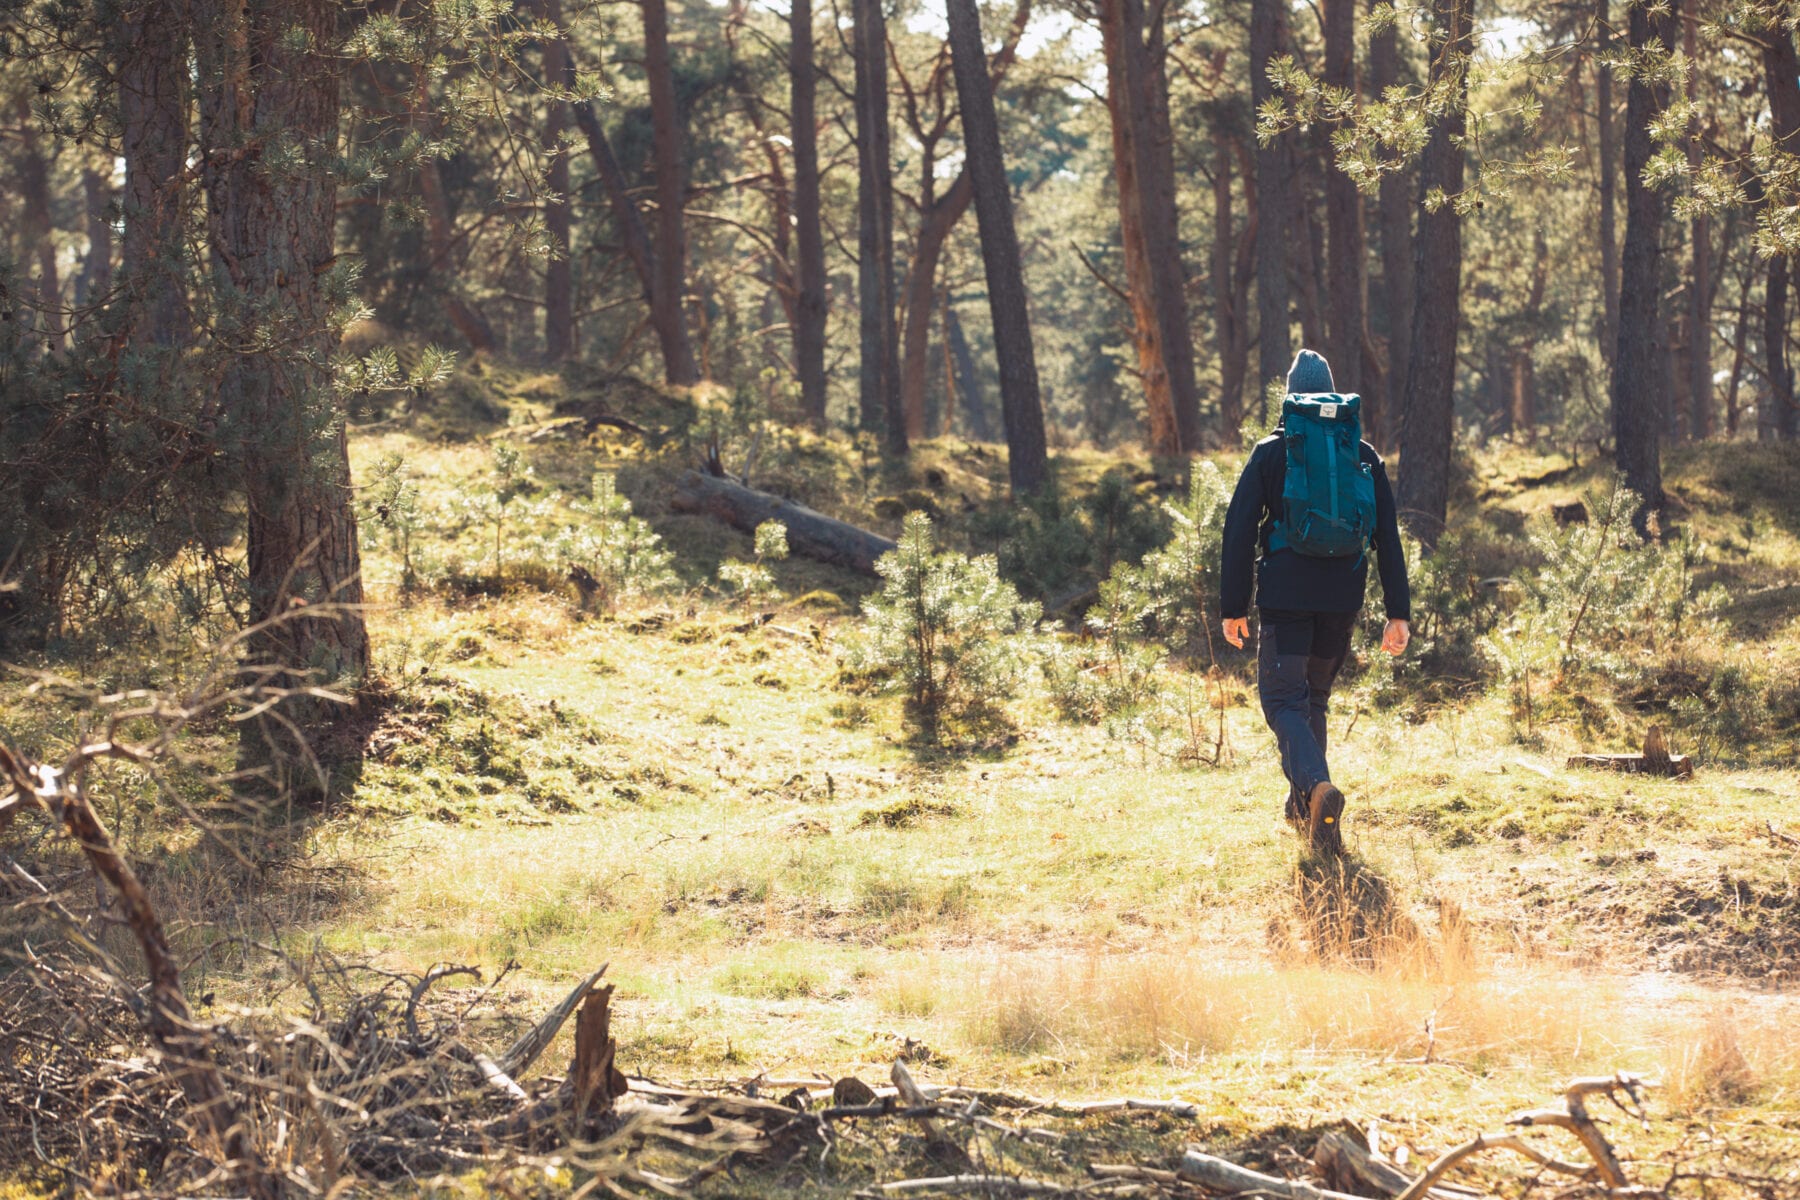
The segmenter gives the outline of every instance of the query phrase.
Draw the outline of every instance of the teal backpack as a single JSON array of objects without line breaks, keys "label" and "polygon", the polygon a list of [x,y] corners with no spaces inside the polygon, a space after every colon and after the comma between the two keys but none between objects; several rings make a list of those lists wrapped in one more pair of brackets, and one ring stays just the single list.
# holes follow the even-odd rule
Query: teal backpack
[{"label": "teal backpack", "polygon": [[1371,542],[1375,531],[1375,493],[1371,466],[1360,461],[1360,396],[1329,393],[1289,394],[1283,402],[1283,435],[1287,460],[1282,506],[1270,536],[1270,551],[1286,548],[1310,557],[1339,558],[1359,556]]}]

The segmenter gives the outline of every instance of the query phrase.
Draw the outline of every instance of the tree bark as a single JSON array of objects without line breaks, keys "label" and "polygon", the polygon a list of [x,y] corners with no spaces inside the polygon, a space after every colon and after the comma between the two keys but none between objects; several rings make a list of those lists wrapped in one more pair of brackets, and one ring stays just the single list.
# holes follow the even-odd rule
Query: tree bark
[{"label": "tree bark", "polygon": [[431,269],[440,282],[446,314],[459,333],[476,353],[490,353],[498,346],[498,339],[492,326],[480,309],[459,294],[459,262],[455,249],[454,226],[443,187],[440,165],[436,159],[422,158],[418,166],[418,179],[424,215],[427,244],[431,257]]},{"label": "tree bark", "polygon": [[1301,239],[1298,251],[1290,258],[1296,311],[1301,326],[1302,344],[1307,347],[1328,347],[1323,286],[1326,273],[1324,228],[1319,219],[1314,197],[1324,191],[1319,174],[1321,162],[1330,158],[1329,143],[1321,130],[1316,130],[1304,152],[1293,150],[1298,155],[1291,173],[1293,191],[1290,201],[1296,212],[1296,235]]},{"label": "tree bark", "polygon": [[1617,149],[1614,129],[1612,69],[1602,61],[1610,52],[1612,33],[1609,0],[1597,0],[1595,86],[1598,153],[1599,228],[1604,327],[1601,332],[1602,351],[1609,359],[1616,346],[1619,327],[1620,281],[1615,213],[1615,194],[1617,170]]},{"label": "tree bark", "polygon": [[[1705,212],[1697,212],[1690,222],[1689,367],[1688,433],[1696,440],[1710,438],[1714,429],[1714,395],[1712,348],[1712,310],[1714,287],[1712,272],[1711,222]],[[1685,0],[1683,20],[1684,53],[1690,62],[1698,64],[1697,26],[1699,17],[1696,0]],[[1694,172],[1700,169],[1704,156],[1701,133],[1697,122],[1688,139],[1688,161]],[[1694,99],[1698,94],[1697,73],[1689,75],[1689,98]]]},{"label": "tree bark", "polygon": [[1001,387],[1002,415],[1009,452],[1009,475],[1013,496],[1021,497],[1038,492],[1049,482],[1044,423],[1019,246],[1013,220],[1012,197],[1005,173],[996,114],[975,0],[948,0],[948,25],[967,159],[972,181]]},{"label": "tree bark", "polygon": [[981,391],[980,378],[962,324],[954,306],[946,300],[944,314],[947,342],[952,361],[956,388],[961,393],[962,409],[971,436],[975,441],[990,442],[996,440],[988,408]]},{"label": "tree bark", "polygon": [[827,288],[821,209],[821,187],[817,137],[816,106],[817,74],[815,64],[812,0],[792,0],[789,22],[790,131],[794,160],[794,210],[796,253],[796,292],[793,334],[795,365],[801,388],[801,408],[806,419],[817,431],[825,428],[827,416],[827,391],[824,359],[826,342]]},{"label": "tree bark", "polygon": [[667,382],[681,387],[697,383],[702,379],[688,338],[685,311],[685,167],[681,122],[676,103],[668,39],[667,0],[640,0],[644,24],[645,52],[644,66],[651,107],[657,212],[657,229],[651,298],[652,318],[662,345]]},{"label": "tree bark", "polygon": [[59,349],[63,346],[65,317],[62,311],[61,283],[55,245],[49,180],[50,164],[39,148],[35,117],[31,110],[27,93],[21,93],[16,104],[20,121],[17,190],[22,203],[21,226],[22,240],[29,254],[38,259],[38,274],[35,287],[38,327],[49,346]]},{"label": "tree bark", "polygon": [[944,245],[972,201],[973,187],[967,171],[960,172],[944,196],[930,203],[915,238],[915,247],[907,284],[901,360],[902,401],[908,440],[926,437],[926,382],[929,354],[929,334],[935,293],[936,273]]},{"label": "tree bark", "polygon": [[[1787,354],[1788,312],[1788,289],[1791,270],[1789,257],[1779,256],[1771,259],[1765,296],[1764,339],[1772,412],[1759,419],[1759,436],[1792,439],[1796,433],[1796,412],[1793,370]],[[1762,55],[1771,113],[1770,129],[1776,148],[1790,155],[1800,154],[1800,67],[1791,31],[1778,24],[1764,31]]]},{"label": "tree bark", "polygon": [[[1328,303],[1327,344],[1335,382],[1340,392],[1363,393],[1362,353],[1366,332],[1366,250],[1361,197],[1354,181],[1329,158],[1324,167],[1328,243],[1327,286]],[[1323,83],[1359,96],[1354,52],[1356,0],[1323,0],[1324,50]]]},{"label": "tree bark", "polygon": [[1793,373],[1787,350],[1789,263],[1785,256],[1775,256],[1768,264],[1764,295],[1763,316],[1764,369],[1769,391],[1767,403],[1759,406],[1757,430],[1759,440],[1778,440],[1785,436],[1780,424],[1783,410],[1792,407],[1794,387]]},{"label": "tree bark", "polygon": [[126,337],[129,344],[168,347],[184,342],[191,322],[180,242],[185,209],[183,177],[189,144],[190,82],[188,67],[188,8],[185,0],[148,0],[140,6],[130,6],[119,26],[115,54],[122,155],[125,165],[120,278],[127,306]]},{"label": "tree bark", "polygon": [[[1248,369],[1248,315],[1244,309],[1249,293],[1239,282],[1244,278],[1238,268],[1243,251],[1253,244],[1253,238],[1239,238],[1234,227],[1232,188],[1234,160],[1240,149],[1227,136],[1215,134],[1215,170],[1213,178],[1214,225],[1210,264],[1210,280],[1214,294],[1214,323],[1220,374],[1220,443],[1233,446],[1243,420],[1242,389]],[[1254,205],[1246,205],[1251,211],[1251,222],[1255,221]]]},{"label": "tree bark", "polygon": [[107,211],[112,195],[111,185],[101,172],[91,167],[83,169],[82,176],[86,218],[87,248],[75,286],[75,306],[80,309],[99,303],[110,290],[113,271],[113,241],[112,228]]},{"label": "tree bark", "polygon": [[891,159],[887,82],[887,36],[882,0],[854,0],[856,142],[858,153],[859,302],[860,324],[859,422],[862,429],[883,433],[884,447],[889,454],[905,454],[907,447],[905,416],[900,392],[898,331],[896,326]]},{"label": "tree bark", "polygon": [[[220,345],[229,351],[218,386],[220,438],[245,495],[250,616],[261,626],[248,641],[248,656],[300,678],[355,689],[368,666],[368,638],[359,606],[363,597],[344,421],[331,385],[329,362],[335,341],[330,300],[322,281],[334,262],[339,81],[334,53],[339,5],[329,0],[194,0],[201,124],[202,178],[206,194]],[[303,752],[284,724],[246,722],[244,752],[249,761],[274,768],[276,784],[293,783],[309,794]],[[326,700],[301,700],[283,706],[301,733],[314,732],[326,717]],[[330,603],[345,606],[320,617],[292,618],[291,609]],[[284,169],[271,172],[263,158],[280,148]]]},{"label": "tree bark", "polygon": [[[926,379],[928,374],[929,334],[936,288],[936,275],[943,247],[972,202],[972,184],[966,171],[961,171],[941,197],[937,196],[938,145],[954,120],[954,105],[944,103],[948,61],[939,57],[924,88],[914,90],[901,72],[901,84],[906,96],[905,115],[918,148],[915,161],[921,178],[917,205],[921,218],[906,279],[906,300],[901,332],[901,359],[900,376],[902,403],[909,440],[926,436]],[[997,89],[1011,65],[1032,12],[1032,0],[1017,0],[1007,36],[988,64],[991,86]],[[919,94],[935,96],[938,118],[928,126],[921,117]]]},{"label": "tree bark", "polygon": [[1535,352],[1550,269],[1549,246],[1541,226],[1534,230],[1532,275],[1523,324],[1525,333],[1520,345],[1515,349],[1511,371],[1510,424],[1515,436],[1529,443],[1535,440],[1537,420],[1535,373]]},{"label": "tree bark", "polygon": [[[1471,0],[1432,0],[1431,81],[1454,80],[1454,101],[1433,127],[1421,161],[1414,274],[1417,285],[1413,313],[1409,369],[1402,401],[1399,432],[1400,468],[1397,501],[1404,522],[1425,547],[1434,547],[1445,526],[1450,479],[1457,338],[1459,333],[1462,256],[1461,221],[1453,201],[1462,190],[1465,161],[1461,141],[1466,129],[1467,66],[1472,47]],[[1426,203],[1434,190],[1449,198],[1431,212]]]},{"label": "tree bark", "polygon": [[1126,295],[1133,318],[1132,331],[1140,381],[1144,391],[1149,445],[1154,456],[1175,457],[1180,454],[1180,440],[1162,343],[1163,329],[1157,313],[1142,215],[1143,207],[1134,142],[1133,96],[1125,47],[1124,0],[1104,0],[1100,6],[1103,50],[1107,66],[1107,100],[1126,280]]},{"label": "tree bark", "polygon": [[1099,10],[1107,72],[1107,102],[1129,298],[1134,320],[1134,340],[1145,397],[1151,453],[1172,458],[1199,447],[1198,402],[1181,267],[1173,179],[1172,138],[1168,135],[1166,52],[1160,24],[1148,29],[1142,0],[1102,0]]},{"label": "tree bark", "polygon": [[1725,397],[1726,437],[1733,440],[1738,432],[1740,411],[1739,396],[1747,355],[1750,305],[1749,296],[1755,273],[1746,267],[1742,275],[1733,342],[1732,364]]},{"label": "tree bark", "polygon": [[[757,87],[752,68],[740,58],[739,41],[750,20],[749,0],[730,0],[724,36],[730,60],[733,91],[738,95],[744,114],[766,166],[766,179],[759,188],[769,200],[769,232],[764,250],[764,266],[758,273],[768,286],[760,302],[760,328],[771,331],[781,322],[791,331],[796,321],[797,289],[793,249],[793,212],[792,193],[780,136],[771,133],[764,115],[767,104]],[[757,335],[765,368],[776,372],[787,368],[789,364],[771,342]],[[744,345],[745,338],[734,339],[734,347]]]},{"label": "tree bark", "polygon": [[1101,12],[1114,11],[1120,53],[1113,59],[1123,68],[1124,113],[1114,112],[1115,121],[1123,114],[1129,133],[1127,148],[1134,164],[1136,209],[1145,258],[1144,275],[1150,316],[1156,328],[1156,342],[1174,437],[1166,452],[1180,455],[1198,450],[1201,437],[1192,343],[1188,321],[1173,164],[1173,134],[1170,124],[1166,65],[1167,49],[1160,5],[1153,20],[1146,12],[1143,0],[1106,0]]},{"label": "tree bark", "polygon": [[[543,206],[545,226],[551,242],[551,253],[546,261],[544,289],[545,305],[544,332],[546,357],[552,364],[564,361],[576,352],[573,300],[572,252],[572,214],[569,161],[562,139],[571,119],[569,102],[554,99],[547,105],[543,133],[543,148],[547,161],[543,184]],[[546,40],[541,51],[543,76],[547,84],[556,85],[568,76],[571,58],[566,38],[560,35]],[[560,32],[562,24],[559,0],[542,0],[542,13]]]},{"label": "tree bark", "polygon": [[[1381,326],[1386,332],[1386,368],[1380,389],[1366,387],[1362,414],[1365,438],[1381,450],[1388,446],[1410,366],[1410,342],[1414,300],[1412,218],[1415,205],[1411,169],[1383,172],[1378,197],[1381,278],[1378,296]],[[1397,28],[1391,23],[1370,38],[1368,65],[1368,93],[1377,97],[1400,82]],[[1381,1],[1370,0],[1370,8]]]},{"label": "tree bark", "polygon": [[[1265,144],[1259,140],[1256,155],[1256,188],[1259,216],[1255,241],[1259,355],[1256,404],[1262,405],[1262,394],[1271,380],[1284,377],[1291,357],[1291,328],[1289,312],[1288,249],[1295,232],[1289,152],[1290,134],[1284,134]],[[1259,110],[1274,94],[1267,67],[1283,51],[1286,38],[1284,0],[1252,0],[1250,20],[1250,54],[1253,110]]]},{"label": "tree bark", "polygon": [[[1662,233],[1668,203],[1663,192],[1647,183],[1643,176],[1654,150],[1650,128],[1669,104],[1670,88],[1666,82],[1649,83],[1635,74],[1628,88],[1623,150],[1626,193],[1626,232],[1621,261],[1617,348],[1613,362],[1612,403],[1616,463],[1626,485],[1642,498],[1643,507],[1633,520],[1642,533],[1647,527],[1648,510],[1661,508],[1660,441],[1665,396],[1659,308]],[[1652,16],[1642,4],[1631,6],[1628,37],[1634,54],[1673,51],[1675,17],[1672,11]]]}]

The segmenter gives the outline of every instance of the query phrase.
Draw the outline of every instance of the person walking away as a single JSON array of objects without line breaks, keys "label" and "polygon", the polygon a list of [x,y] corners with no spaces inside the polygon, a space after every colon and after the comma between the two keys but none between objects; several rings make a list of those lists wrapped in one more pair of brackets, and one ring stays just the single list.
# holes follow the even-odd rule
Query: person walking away
[{"label": "person walking away", "polygon": [[1336,394],[1328,362],[1317,353],[1302,348],[1290,369],[1280,421],[1272,434],[1256,444],[1236,486],[1224,522],[1221,571],[1221,609],[1225,639],[1240,649],[1248,636],[1252,590],[1259,615],[1258,686],[1263,714],[1275,734],[1289,790],[1285,816],[1320,853],[1341,854],[1344,796],[1332,781],[1326,757],[1328,703],[1365,599],[1369,550],[1375,553],[1387,620],[1381,647],[1392,656],[1403,653],[1410,638],[1410,592],[1392,490],[1381,457],[1361,436],[1359,396]]}]

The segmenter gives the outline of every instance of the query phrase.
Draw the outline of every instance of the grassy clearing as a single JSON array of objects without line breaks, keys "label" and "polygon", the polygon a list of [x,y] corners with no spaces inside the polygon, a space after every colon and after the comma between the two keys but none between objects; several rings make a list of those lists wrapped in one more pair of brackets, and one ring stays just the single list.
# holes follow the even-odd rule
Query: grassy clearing
[{"label": "grassy clearing", "polygon": [[[1349,795],[1350,877],[1302,861],[1280,820],[1280,774],[1240,658],[1226,658],[1225,762],[1199,768],[1127,728],[1066,724],[1037,684],[1011,707],[1012,735],[965,754],[919,745],[903,725],[899,702],[835,688],[837,653],[867,583],[794,560],[775,565],[782,598],[763,625],[706,587],[719,559],[750,554],[748,538],[663,508],[662,472],[681,460],[679,438],[659,452],[605,440],[526,447],[537,476],[570,490],[604,467],[676,551],[682,590],[603,618],[535,586],[403,596],[393,544],[370,549],[371,620],[383,683],[360,774],[334,809],[285,833],[277,870],[247,888],[241,868],[161,827],[123,770],[115,821],[157,867],[153,880],[186,940],[239,931],[415,971],[443,961],[517,965],[501,997],[519,1015],[610,959],[625,1067],[661,1078],[716,1079],[801,1069],[875,1076],[902,1054],[926,1077],[1061,1095],[1171,1094],[1203,1104],[1201,1126],[1152,1117],[1084,1132],[1090,1158],[1162,1155],[1197,1137],[1265,1166],[1334,1120],[1377,1116],[1426,1154],[1546,1097],[1569,1074],[1632,1069],[1662,1077],[1658,1124],[1627,1143],[1644,1158],[1690,1143],[1696,1129],[1771,1152],[1800,1134],[1800,1001],[1790,989],[1800,938],[1794,851],[1767,836],[1767,822],[1790,826],[1795,777],[1779,754],[1702,744],[1699,777],[1673,782],[1570,771],[1561,762],[1574,749],[1626,749],[1668,706],[1609,694],[1548,708],[1528,738],[1509,699],[1467,692],[1398,702],[1379,670],[1352,672],[1332,719],[1333,764]],[[1706,568],[1733,593],[1707,660],[1800,664],[1798,469],[1757,446],[1674,453],[1670,478],[1696,533],[1720,548]],[[928,446],[910,477],[793,434],[767,461],[811,503],[880,527],[908,489],[937,498],[949,535],[979,543],[955,512],[990,495],[1003,464],[980,447]],[[387,426],[354,442],[359,467],[400,451],[429,508],[482,484],[493,458],[483,438],[550,415],[554,383],[524,377],[486,420]],[[1483,460],[1461,526],[1489,562],[1524,570],[1517,538],[1526,521],[1575,498],[1594,473],[1519,453]],[[904,1135],[870,1131],[830,1170],[781,1169],[715,1187],[719,1195],[842,1194],[917,1157]],[[280,971],[242,948],[203,957],[196,972],[219,1004],[260,1000]],[[69,723],[59,709],[12,692],[3,716],[9,735],[50,745]],[[1111,463],[1078,454],[1065,467],[1072,484],[1094,481]],[[479,558],[484,530],[432,534]],[[1778,744],[1781,718],[1762,713],[1756,737]]]}]

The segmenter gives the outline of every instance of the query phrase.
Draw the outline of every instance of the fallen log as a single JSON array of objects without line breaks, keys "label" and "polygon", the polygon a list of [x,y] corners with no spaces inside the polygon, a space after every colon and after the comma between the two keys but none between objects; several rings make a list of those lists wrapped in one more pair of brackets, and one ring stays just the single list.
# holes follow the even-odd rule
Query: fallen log
[{"label": "fallen log", "polygon": [[764,521],[780,521],[786,528],[790,552],[873,576],[877,559],[896,548],[894,540],[826,516],[810,508],[724,478],[689,470],[677,482],[671,505],[675,511],[711,516],[750,535]]}]

